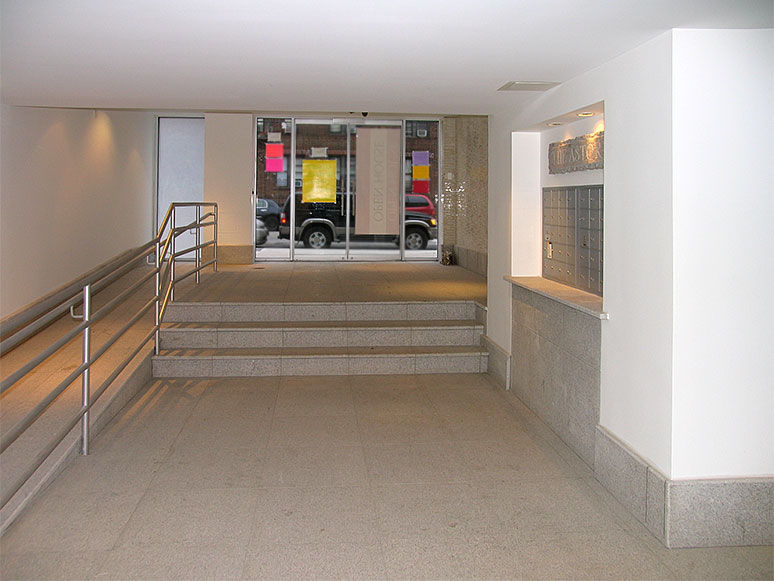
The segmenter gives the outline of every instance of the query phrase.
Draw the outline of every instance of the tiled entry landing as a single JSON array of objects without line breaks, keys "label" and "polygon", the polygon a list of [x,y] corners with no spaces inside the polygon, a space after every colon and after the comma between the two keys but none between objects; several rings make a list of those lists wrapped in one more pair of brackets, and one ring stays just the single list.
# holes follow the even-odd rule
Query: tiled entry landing
[{"label": "tiled entry landing", "polygon": [[595,481],[590,471],[549,429],[508,393],[495,389],[484,374],[155,380],[93,443],[93,455],[78,458],[0,538],[1,579],[293,579],[316,578],[387,579],[531,578],[540,579],[712,579],[770,578],[773,574],[771,547],[667,550]]},{"label": "tiled entry landing", "polygon": [[181,281],[176,291],[176,301],[187,302],[251,303],[340,302],[452,301],[469,300],[486,306],[486,278],[458,266],[446,266],[431,262],[264,262],[250,265],[220,266],[217,274],[207,270],[201,277],[201,284],[195,285],[192,277]]}]

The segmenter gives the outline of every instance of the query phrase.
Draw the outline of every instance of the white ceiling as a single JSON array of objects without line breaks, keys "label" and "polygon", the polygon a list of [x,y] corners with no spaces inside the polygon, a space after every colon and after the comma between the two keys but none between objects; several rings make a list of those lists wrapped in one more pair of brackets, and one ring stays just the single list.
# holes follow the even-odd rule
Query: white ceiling
[{"label": "white ceiling", "polygon": [[2,30],[2,102],[19,105],[170,110],[322,111],[447,114],[485,114],[503,106],[514,107],[536,97],[536,92],[497,92],[508,81],[567,81],[672,28],[769,28],[774,26],[773,0],[220,0],[2,0],[0,15]]}]

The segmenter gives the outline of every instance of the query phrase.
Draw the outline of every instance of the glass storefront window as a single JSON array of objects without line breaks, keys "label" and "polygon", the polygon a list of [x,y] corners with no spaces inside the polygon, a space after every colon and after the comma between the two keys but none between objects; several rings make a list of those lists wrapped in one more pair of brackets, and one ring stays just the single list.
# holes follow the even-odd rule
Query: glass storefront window
[{"label": "glass storefront window", "polygon": [[[439,247],[440,123],[434,120],[314,120],[278,118],[258,118],[256,122],[257,140],[256,178],[256,259],[398,260],[403,259],[437,260]],[[322,167],[326,168],[326,178],[331,199],[310,201],[305,194],[304,175],[317,180]]]}]

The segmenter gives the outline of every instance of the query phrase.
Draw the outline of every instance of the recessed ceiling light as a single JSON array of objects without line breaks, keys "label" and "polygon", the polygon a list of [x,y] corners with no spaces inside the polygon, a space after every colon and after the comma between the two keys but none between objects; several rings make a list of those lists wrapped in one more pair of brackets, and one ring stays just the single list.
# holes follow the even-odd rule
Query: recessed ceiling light
[{"label": "recessed ceiling light", "polygon": [[583,112],[577,113],[577,116],[580,117],[589,117],[594,116],[594,113],[589,111],[585,111]]},{"label": "recessed ceiling light", "polygon": [[499,88],[498,91],[546,91],[560,84],[561,83],[556,82],[532,81],[511,81]]},{"label": "recessed ceiling light", "polygon": [[563,124],[560,122],[552,122],[548,123],[548,126],[553,127],[557,126],[561,126]]}]

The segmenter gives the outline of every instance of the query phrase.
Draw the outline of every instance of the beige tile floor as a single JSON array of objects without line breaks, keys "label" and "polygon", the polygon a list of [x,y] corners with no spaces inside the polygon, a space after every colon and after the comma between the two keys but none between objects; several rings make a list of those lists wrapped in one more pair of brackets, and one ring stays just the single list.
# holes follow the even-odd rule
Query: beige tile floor
[{"label": "beige tile floor", "polygon": [[[666,550],[594,480],[590,471],[547,427],[509,393],[497,390],[484,375],[250,378],[207,380],[155,380],[92,442],[92,455],[77,458],[0,538],[0,579],[293,579],[297,578],[408,579],[496,578],[575,579],[715,579],[774,578],[772,547]],[[422,300],[485,299],[485,281],[462,270],[434,265],[286,264],[269,263],[247,267],[225,267],[198,287],[183,282],[177,299],[212,301]]]},{"label": "beige tile floor", "polygon": [[719,579],[772,578],[772,547],[666,550],[597,483],[586,466],[514,397],[493,387],[485,375],[441,375],[433,376],[304,377],[153,381],[93,443],[93,455],[78,458],[0,538],[1,579],[473,579]]}]

